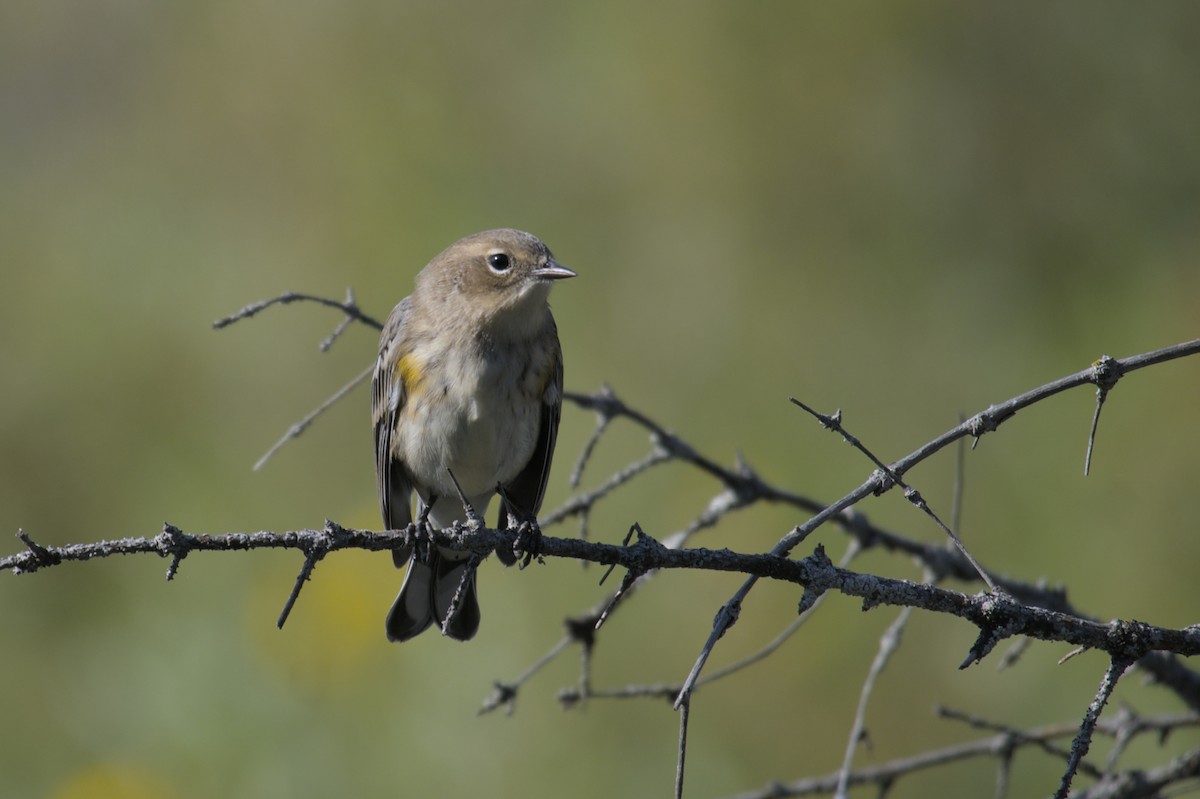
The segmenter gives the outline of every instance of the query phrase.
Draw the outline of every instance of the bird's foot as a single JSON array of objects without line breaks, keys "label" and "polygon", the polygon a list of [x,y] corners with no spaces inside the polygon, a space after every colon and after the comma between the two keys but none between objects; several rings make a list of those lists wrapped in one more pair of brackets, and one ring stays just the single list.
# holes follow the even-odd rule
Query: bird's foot
[{"label": "bird's foot", "polygon": [[521,521],[516,529],[516,535],[513,546],[513,552],[514,558],[520,561],[519,568],[524,569],[535,559],[540,563],[544,562],[541,556],[543,544],[543,535],[535,518]]}]

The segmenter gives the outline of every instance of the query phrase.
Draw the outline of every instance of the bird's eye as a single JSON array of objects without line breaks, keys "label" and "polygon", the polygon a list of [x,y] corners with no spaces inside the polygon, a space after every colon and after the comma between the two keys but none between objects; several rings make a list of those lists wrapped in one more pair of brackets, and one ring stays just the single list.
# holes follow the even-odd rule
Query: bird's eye
[{"label": "bird's eye", "polygon": [[490,269],[497,273],[502,273],[507,271],[511,267],[509,255],[502,253],[493,253],[487,256],[487,262]]}]

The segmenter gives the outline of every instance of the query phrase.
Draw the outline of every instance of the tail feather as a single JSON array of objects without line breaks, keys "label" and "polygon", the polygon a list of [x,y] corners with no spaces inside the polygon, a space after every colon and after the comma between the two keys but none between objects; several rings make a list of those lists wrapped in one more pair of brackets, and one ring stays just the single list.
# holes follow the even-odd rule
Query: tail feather
[{"label": "tail feather", "polygon": [[471,568],[469,559],[455,560],[452,555],[446,558],[437,548],[432,548],[427,559],[420,559],[414,554],[409,560],[405,579],[387,617],[386,630],[389,641],[402,642],[417,636],[433,624],[441,625],[461,584],[464,590],[457,611],[446,626],[445,635],[464,642],[474,637],[481,622],[476,587],[475,569]]},{"label": "tail feather", "polygon": [[435,619],[439,626],[446,617],[456,594],[462,584],[463,591],[457,611],[445,627],[445,635],[460,641],[470,640],[477,632],[480,622],[480,615],[476,587],[476,570],[471,567],[470,559],[454,560],[444,555],[438,556],[432,595]]},{"label": "tail feather", "polygon": [[386,629],[388,640],[394,642],[407,641],[424,631],[434,620],[432,601],[434,578],[433,564],[421,562],[414,556],[410,558],[403,584],[388,614],[386,621]]}]

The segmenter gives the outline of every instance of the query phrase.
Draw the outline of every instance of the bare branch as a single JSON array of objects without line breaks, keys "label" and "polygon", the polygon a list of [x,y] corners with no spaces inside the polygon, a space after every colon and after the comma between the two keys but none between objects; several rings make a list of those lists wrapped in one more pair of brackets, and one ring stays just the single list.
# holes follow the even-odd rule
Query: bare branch
[{"label": "bare branch", "polygon": [[495,690],[493,694],[484,701],[477,715],[484,715],[502,706],[506,708],[506,715],[511,715],[515,708],[515,701],[517,693],[520,687],[542,668],[554,659],[573,639],[569,636],[559,641],[554,647],[514,680],[510,682],[504,683],[498,681],[494,684]]},{"label": "bare branch", "polygon": [[[213,322],[213,329],[222,329],[238,321],[250,318],[273,305],[284,305],[296,302],[311,302],[341,310],[345,315],[333,331],[319,346],[320,352],[327,352],[339,336],[354,322],[360,322],[376,330],[382,330],[382,323],[362,311],[357,304],[352,287],[348,287],[344,301],[289,291],[275,297],[250,304],[233,314]],[[373,363],[284,433],[253,466],[254,471],[260,470],[282,446],[302,435],[312,422],[370,376],[374,367]]]},{"label": "bare branch", "polygon": [[1114,657],[1107,668],[1095,698],[1088,708],[1078,734],[1072,744],[1070,756],[1058,790],[1054,793],[1055,799],[1066,799],[1079,764],[1089,750],[1094,732],[1101,713],[1121,677],[1132,664],[1133,660],[1123,657]]},{"label": "bare branch", "polygon": [[[882,493],[892,486],[887,474],[902,476],[910,469],[951,443],[968,435],[977,439],[993,430],[1020,410],[1068,389],[1100,380],[1095,367],[1089,368],[1028,391],[997,405],[993,405],[920,447],[889,466],[886,473],[878,470],[863,484],[784,536],[770,552],[783,557],[816,529],[835,515],[851,507],[869,495]],[[741,604],[758,579],[752,575],[717,613],[712,631],[684,683],[677,704],[691,691],[715,644],[736,621]],[[1200,338],[1151,352],[1122,359],[1110,359],[1109,367],[1123,374],[1155,364],[1200,352]],[[973,651],[973,661],[982,657],[999,638],[988,643],[983,638]]]},{"label": "bare branch", "polygon": [[682,799],[685,771],[688,725],[690,713],[690,705],[691,699],[689,698],[680,709],[680,728],[677,759],[674,799]]},{"label": "bare branch", "polygon": [[[1024,731],[1008,731],[989,737],[930,751],[851,772],[847,780],[848,786],[875,785],[885,788],[898,780],[932,768],[971,758],[996,756],[1023,746],[1038,746],[1057,738],[1064,738],[1077,731],[1077,724],[1056,724]],[[1163,766],[1143,771],[1139,770],[1116,776],[1112,781],[1091,788],[1079,794],[1079,799],[1131,799],[1158,795],[1154,791],[1166,785],[1174,784],[1186,779],[1200,777],[1200,748],[1191,751]],[[774,782],[759,790],[735,795],[727,799],[774,799],[831,794],[836,790],[840,776],[837,771],[820,777],[801,779],[786,783]],[[1192,717],[1164,719],[1165,730],[1200,725],[1200,718]],[[1102,722],[1098,729],[1108,732],[1113,729]]]},{"label": "bare branch", "polygon": [[[701,548],[669,549],[645,534],[627,547],[551,536],[542,540],[543,557],[568,558],[618,566],[634,572],[669,569],[690,569],[732,572],[792,583],[810,590],[833,591],[862,599],[864,611],[882,605],[907,606],[960,617],[980,628],[980,640],[1022,635],[1104,651],[1115,658],[1134,659],[1158,650],[1188,656],[1200,654],[1200,628],[1171,629],[1129,620],[1101,624],[1074,616],[1026,605],[1007,595],[968,595],[934,586],[850,571],[831,564],[821,547],[804,559],[794,560],[771,554],[752,554]],[[343,549],[388,550],[417,543],[416,524],[400,531],[376,532],[339,527],[332,522],[336,535],[327,529],[214,535],[162,534],[154,538],[132,538],[58,547],[42,547],[42,556],[31,550],[0,558],[0,567],[20,574],[48,566],[46,558],[62,563],[125,554],[155,553],[161,556],[198,551],[236,551],[264,548],[284,548],[329,553]],[[437,545],[485,556],[501,546],[513,547],[516,532],[459,524],[441,530],[423,531]],[[974,663],[985,655],[976,643],[969,661]]]},{"label": "bare branch", "polygon": [[[296,302],[311,302],[339,309],[348,317],[381,331],[384,324],[364,313],[354,301],[353,293],[348,289],[346,301],[339,301],[328,298],[289,291],[272,298],[247,305],[230,316],[214,321],[213,329],[221,329],[243,319],[249,318],[274,305],[284,305]],[[331,343],[334,336],[327,340]],[[322,349],[328,349],[327,345]]]},{"label": "bare branch", "polygon": [[[356,319],[356,317],[348,313],[326,339],[322,341],[319,346],[320,352],[328,352],[334,343]],[[352,287],[347,287],[346,299],[343,304],[343,308],[349,307],[358,309]]]},{"label": "bare branch", "polygon": [[[1070,750],[1052,742],[1055,737],[1045,736],[1030,736],[1011,726],[989,721],[976,716],[947,708],[939,707],[934,710],[939,717],[964,722],[972,728],[1003,733],[1011,738],[1015,747],[1019,745],[1031,745],[1065,762],[1070,758]],[[1078,769],[1092,778],[1099,778],[1102,774],[1097,768],[1087,763],[1081,762]],[[1072,731],[1078,731],[1077,724]],[[1065,733],[1057,737],[1064,737]]]}]

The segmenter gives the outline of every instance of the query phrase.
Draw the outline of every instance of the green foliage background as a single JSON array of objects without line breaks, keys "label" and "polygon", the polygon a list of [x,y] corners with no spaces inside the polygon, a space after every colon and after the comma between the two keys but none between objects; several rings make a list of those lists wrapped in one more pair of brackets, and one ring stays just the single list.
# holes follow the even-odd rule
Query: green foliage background
[{"label": "green foliage background", "polygon": [[[426,260],[456,238],[485,227],[518,226],[539,234],[580,277],[554,290],[569,389],[592,390],[604,383],[712,456],[732,463],[736,450],[773,483],[829,501],[859,484],[869,465],[787,403],[789,394],[833,411],[884,458],[898,457],[976,410],[1091,363],[1197,337],[1200,293],[1200,7],[1190,3],[514,3],[45,2],[0,6],[0,529],[56,544],[156,533],[165,519],[192,533],[377,525],[366,392],[360,389],[259,474],[248,467],[281,432],[371,360],[375,336],[354,328],[325,356],[315,348],[338,320],[326,309],[292,307],[214,334],[210,321],[287,288],[339,297],[351,285],[367,312],[385,316]],[[282,633],[273,624],[301,561],[293,552],[189,557],[173,585],[161,580],[167,563],[149,557],[69,566],[28,577],[0,576],[0,765],[5,795],[42,797],[665,796],[673,778],[677,717],[661,702],[596,703],[564,714],[553,694],[577,678],[575,654],[565,655],[522,692],[515,716],[472,716],[495,679],[511,679],[560,637],[560,620],[595,602],[597,571],[558,561],[520,573],[488,563],[481,577],[485,627],[469,646],[427,636],[404,648],[384,642],[381,619],[401,579],[385,556],[343,553],[321,564]],[[1200,363],[1183,360],[1127,378],[1107,403],[1091,478],[1080,475],[1093,394],[1081,389],[1020,414],[968,455],[963,537],[994,571],[1069,585],[1072,599],[1092,614],[1184,626],[1200,617],[1196,491]],[[895,615],[834,597],[796,640],[754,671],[702,691],[695,704],[688,796],[711,797],[836,768],[878,634]],[[958,669],[973,631],[955,620],[917,616],[871,707],[869,764],[970,736],[929,712],[939,702],[1019,726],[1078,719],[1104,666],[1094,654],[1054,666],[1065,649],[1035,644],[1015,670]],[[597,686],[682,679],[736,576],[665,574],[611,621],[594,663]],[[689,468],[665,466],[598,509],[591,534],[615,542],[634,520],[660,538],[687,524],[719,488]],[[715,655],[715,667],[757,648],[791,620],[797,593],[764,585]],[[801,518],[785,508],[757,508],[731,518],[697,544],[763,551]],[[992,795],[992,765],[974,762],[903,784],[895,796]],[[548,509],[567,497],[566,475],[594,420],[567,409]],[[939,533],[895,495],[862,508],[903,533],[934,542]],[[588,484],[645,450],[644,435],[619,426],[600,448]],[[1018,757],[1014,795],[1047,795],[1062,766],[1034,752]],[[947,454],[910,475],[935,506],[948,513],[955,466]],[[1174,707],[1164,693],[1127,682],[1118,695],[1143,713]],[[916,579],[911,563],[872,555],[859,566]],[[836,558],[846,541],[830,528],[817,537]],[[1137,763],[1166,759],[1150,745],[1133,752]]]}]

